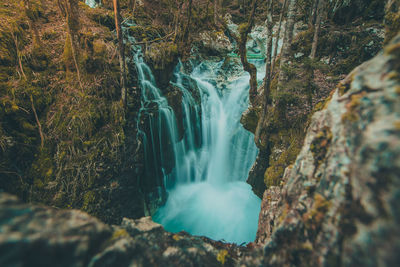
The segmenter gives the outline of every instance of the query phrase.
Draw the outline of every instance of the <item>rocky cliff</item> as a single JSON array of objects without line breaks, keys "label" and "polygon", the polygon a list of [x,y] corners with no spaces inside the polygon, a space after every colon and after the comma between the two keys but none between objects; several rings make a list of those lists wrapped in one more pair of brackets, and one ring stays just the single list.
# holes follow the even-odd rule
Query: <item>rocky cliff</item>
[{"label": "rocky cliff", "polygon": [[272,186],[264,193],[256,243],[265,247],[259,259],[265,264],[280,266],[285,265],[308,266],[312,261],[313,265],[328,266],[393,266],[400,261],[399,202],[400,182],[400,92],[399,88],[400,72],[400,35],[377,56],[358,67],[338,85],[321,111],[314,114],[301,151],[294,164],[286,168],[281,187]]}]

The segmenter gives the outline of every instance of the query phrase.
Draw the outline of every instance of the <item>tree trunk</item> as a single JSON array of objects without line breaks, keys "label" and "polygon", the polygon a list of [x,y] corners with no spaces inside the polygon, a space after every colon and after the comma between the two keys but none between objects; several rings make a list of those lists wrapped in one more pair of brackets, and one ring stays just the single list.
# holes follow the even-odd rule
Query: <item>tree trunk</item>
[{"label": "tree trunk", "polygon": [[259,144],[260,134],[264,127],[265,121],[266,116],[268,111],[268,105],[270,101],[270,87],[272,75],[272,70],[271,66],[272,56],[273,32],[273,24],[274,26],[273,19],[273,0],[270,0],[268,11],[269,9],[268,16],[266,21],[267,27],[267,39],[266,62],[266,72],[264,82],[264,94],[263,109],[262,113],[261,118],[258,123],[255,133],[255,144]]},{"label": "tree trunk", "polygon": [[236,38],[239,45],[239,51],[241,60],[244,70],[250,74],[250,88],[249,95],[251,105],[255,102],[255,98],[257,94],[257,86],[258,88],[257,79],[257,71],[256,67],[252,64],[248,62],[247,55],[246,45],[247,41],[247,37],[254,25],[254,18],[255,12],[257,5],[257,0],[253,0],[252,9],[246,26],[241,30],[240,35],[240,39]]},{"label": "tree trunk", "polygon": [[177,9],[176,12],[174,20],[174,33],[173,42],[175,42],[178,33],[180,20],[181,14],[182,13],[181,11],[183,4],[183,0],[176,0]]},{"label": "tree trunk", "polygon": [[278,48],[280,36],[281,29],[282,25],[283,17],[284,16],[287,5],[287,0],[284,0],[284,4],[283,4],[280,16],[278,29],[275,41],[274,48],[272,65],[271,69],[271,73],[275,72],[274,71],[276,60]]},{"label": "tree trunk", "polygon": [[189,30],[191,22],[192,10],[192,0],[189,0],[187,11],[187,23],[184,33],[184,40],[186,43],[189,39],[189,35],[190,31]]},{"label": "tree trunk", "polygon": [[284,82],[286,82],[288,77],[286,71],[284,71],[284,68],[287,67],[287,64],[291,55],[291,45],[293,37],[293,33],[295,21],[296,13],[296,0],[289,0],[288,12],[286,25],[285,30],[285,34],[282,48],[280,66],[280,71],[278,85],[278,90],[281,90]]},{"label": "tree trunk", "polygon": [[267,20],[267,40],[266,61],[266,66],[265,87],[265,100],[266,106],[269,101],[270,87],[270,86],[272,75],[272,53],[273,33],[273,4],[274,0],[270,0],[269,14]]},{"label": "tree trunk", "polygon": [[214,0],[213,7],[214,5],[214,24],[218,26],[219,24],[219,19],[220,15],[219,13],[221,10],[221,0]]},{"label": "tree trunk", "polygon": [[318,12],[318,8],[320,0],[314,0],[311,11],[309,18],[309,19],[308,23],[310,27],[316,23],[317,14]]},{"label": "tree trunk", "polygon": [[124,49],[123,36],[121,27],[120,6],[119,0],[113,0],[114,12],[115,18],[115,22],[117,35],[119,47],[119,59],[121,75],[120,81],[121,83],[121,97],[124,107],[126,107],[127,94],[126,85],[126,81],[125,60],[125,56]]},{"label": "tree trunk", "polygon": [[218,14],[217,16],[218,12],[218,0],[214,0],[214,5],[213,3],[214,9],[214,24],[217,25],[218,19]]},{"label": "tree trunk", "polygon": [[322,17],[324,6],[324,0],[319,0],[319,3],[317,11],[316,20],[314,30],[314,34],[311,52],[310,54],[310,58],[315,60],[316,54],[318,43],[319,35],[321,24]]}]

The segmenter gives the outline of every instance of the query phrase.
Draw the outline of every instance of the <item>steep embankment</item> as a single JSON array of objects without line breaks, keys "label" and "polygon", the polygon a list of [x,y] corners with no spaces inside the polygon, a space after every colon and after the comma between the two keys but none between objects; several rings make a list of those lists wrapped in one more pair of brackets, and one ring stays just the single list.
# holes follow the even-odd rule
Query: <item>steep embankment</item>
[{"label": "steep embankment", "polygon": [[63,208],[78,208],[95,215],[107,222],[114,223],[120,222],[123,216],[136,217],[143,216],[143,195],[140,191],[139,178],[143,170],[143,153],[136,139],[136,119],[140,104],[138,94],[134,89],[136,75],[130,75],[128,101],[128,108],[124,110],[120,97],[120,74],[115,36],[112,32],[115,26],[113,12],[107,9],[92,9],[79,2],[71,29],[73,43],[66,26],[66,19],[56,1],[31,1],[25,5],[20,1],[1,1],[0,6],[1,23],[0,35],[0,189],[16,194],[26,201],[40,202]]}]

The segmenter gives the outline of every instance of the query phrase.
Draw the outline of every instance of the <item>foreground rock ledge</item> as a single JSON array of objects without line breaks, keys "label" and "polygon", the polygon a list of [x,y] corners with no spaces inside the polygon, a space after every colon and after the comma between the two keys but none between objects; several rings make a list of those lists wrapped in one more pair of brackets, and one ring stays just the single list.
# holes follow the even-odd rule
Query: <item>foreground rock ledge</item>
[{"label": "foreground rock ledge", "polygon": [[156,266],[210,266],[233,265],[239,250],[232,246],[202,237],[194,237],[184,233],[174,234],[166,232],[161,225],[154,223],[149,216],[136,220],[124,219],[120,226],[109,226],[83,212],[76,210],[60,210],[43,206],[37,206],[23,203],[13,196],[5,193],[0,193],[0,266]]}]

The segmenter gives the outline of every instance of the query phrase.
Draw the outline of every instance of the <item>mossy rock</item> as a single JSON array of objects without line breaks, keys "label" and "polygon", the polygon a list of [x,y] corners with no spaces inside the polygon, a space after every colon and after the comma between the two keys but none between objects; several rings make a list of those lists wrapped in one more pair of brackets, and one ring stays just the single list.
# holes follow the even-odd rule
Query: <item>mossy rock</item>
[{"label": "mossy rock", "polygon": [[317,168],[324,160],[331,144],[332,138],[332,133],[330,128],[326,127],[324,127],[315,137],[310,146],[310,149],[313,155],[315,161],[316,167]]}]

